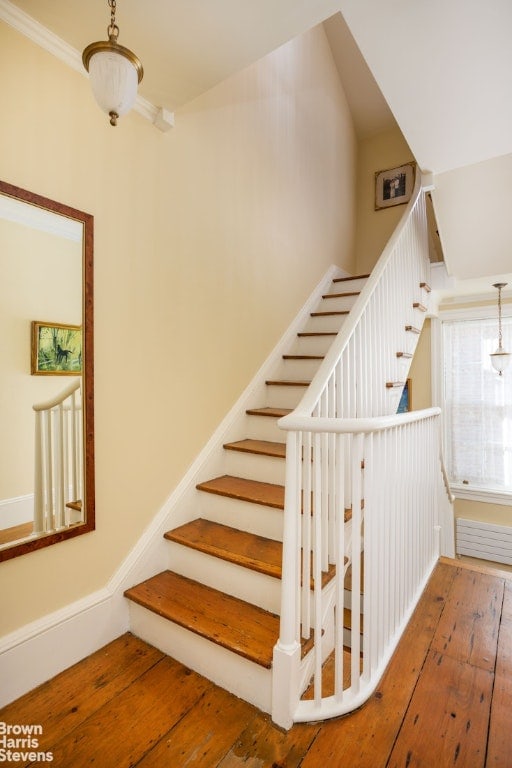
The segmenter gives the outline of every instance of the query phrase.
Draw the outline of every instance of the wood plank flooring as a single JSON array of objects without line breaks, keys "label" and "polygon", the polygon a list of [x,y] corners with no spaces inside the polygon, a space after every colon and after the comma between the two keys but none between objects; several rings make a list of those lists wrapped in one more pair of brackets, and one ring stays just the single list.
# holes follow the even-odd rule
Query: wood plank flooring
[{"label": "wood plank flooring", "polygon": [[[286,733],[272,725],[270,718],[128,633],[0,711],[0,721],[9,724],[40,724],[44,732],[37,736],[39,751],[51,753],[55,767],[76,768],[93,765],[98,768],[161,767],[240,768],[317,768],[349,766],[353,768],[510,768],[512,764],[512,574],[441,559],[377,690],[364,707],[348,716],[323,723],[296,725]],[[30,765],[30,759],[17,761],[17,765]]]}]

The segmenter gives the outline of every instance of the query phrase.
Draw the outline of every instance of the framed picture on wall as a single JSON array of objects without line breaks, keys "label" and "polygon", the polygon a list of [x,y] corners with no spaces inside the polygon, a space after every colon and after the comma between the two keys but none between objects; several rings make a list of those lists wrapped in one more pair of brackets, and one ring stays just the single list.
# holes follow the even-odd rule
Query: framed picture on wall
[{"label": "framed picture on wall", "polygon": [[407,203],[411,197],[414,185],[415,173],[415,162],[410,162],[401,166],[383,171],[379,171],[375,173],[375,210],[379,210],[390,207]]},{"label": "framed picture on wall", "polygon": [[82,331],[81,326],[59,324],[36,321],[32,321],[31,358],[31,373],[35,375],[80,375],[82,371]]},{"label": "framed picture on wall", "polygon": [[408,412],[412,410],[412,383],[410,378],[408,378],[403,389],[398,408],[397,413],[404,413]]}]

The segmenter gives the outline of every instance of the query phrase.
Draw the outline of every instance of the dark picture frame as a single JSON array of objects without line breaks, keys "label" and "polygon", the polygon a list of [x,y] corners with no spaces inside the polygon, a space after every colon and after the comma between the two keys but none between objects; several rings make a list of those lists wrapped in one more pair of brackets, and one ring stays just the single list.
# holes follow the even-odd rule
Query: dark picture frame
[{"label": "dark picture frame", "polygon": [[414,186],[416,164],[413,162],[409,162],[394,168],[376,172],[375,175],[375,210],[379,210],[399,205],[406,204],[410,200]]}]

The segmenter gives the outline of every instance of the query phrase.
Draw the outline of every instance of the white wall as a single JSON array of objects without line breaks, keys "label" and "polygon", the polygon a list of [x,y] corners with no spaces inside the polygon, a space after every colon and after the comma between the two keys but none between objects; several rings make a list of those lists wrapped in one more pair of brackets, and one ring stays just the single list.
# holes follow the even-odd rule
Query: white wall
[{"label": "white wall", "polygon": [[351,117],[322,28],[313,30],[212,90],[176,114],[176,127],[164,135],[137,114],[128,115],[113,129],[94,104],[86,80],[6,26],[0,24],[0,85],[3,107],[0,125],[0,178],[95,215],[95,316],[96,532],[0,564],[0,633],[6,633],[102,587],[121,563],[326,270],[333,262],[350,272],[354,271],[356,147]]}]

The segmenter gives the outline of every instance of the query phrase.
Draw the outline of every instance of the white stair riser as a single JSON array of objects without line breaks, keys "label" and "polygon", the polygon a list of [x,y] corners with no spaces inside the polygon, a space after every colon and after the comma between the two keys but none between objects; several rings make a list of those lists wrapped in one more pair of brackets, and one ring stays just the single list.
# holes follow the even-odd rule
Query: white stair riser
[{"label": "white stair riser", "polygon": [[289,354],[302,355],[326,355],[335,337],[331,336],[313,336],[309,337],[298,337],[291,348]]},{"label": "white stair riser", "polygon": [[304,332],[338,332],[342,325],[346,317],[345,315],[332,315],[328,316],[320,316],[310,317],[307,321],[304,328]]},{"label": "white stair riser", "polygon": [[[352,593],[350,590],[346,589],[344,591],[344,603],[346,607],[351,607]],[[363,609],[364,595],[360,593],[360,611],[361,615],[363,613]]]},{"label": "white stair riser", "polygon": [[266,713],[271,713],[271,670],[266,669],[193,633],[130,601],[130,629],[133,634],[237,696],[247,701]]},{"label": "white stair riser", "polygon": [[283,511],[262,505],[261,505],[204,492],[201,492],[196,517],[200,517],[238,529],[277,540],[282,540]]},{"label": "white stair riser", "polygon": [[266,405],[269,406],[281,408],[294,408],[298,405],[304,394],[307,388],[306,386],[274,385],[268,385],[266,395]]},{"label": "white stair riser", "polygon": [[337,292],[332,292],[331,297],[322,299],[318,306],[318,311],[335,311],[350,310],[355,302],[357,296],[336,296]]},{"label": "white stair riser", "polygon": [[355,279],[340,281],[332,281],[330,288],[327,292],[332,293],[337,293],[357,291],[361,291],[366,283],[368,278],[359,278]]},{"label": "white stair riser", "polygon": [[245,420],[245,425],[237,439],[243,439],[247,438],[285,443],[287,435],[285,430],[281,430],[277,425],[279,418],[246,415]]},{"label": "white stair riser", "polygon": [[283,485],[285,481],[285,460],[281,458],[277,458],[229,450],[225,450],[224,474],[226,474],[258,481]]},{"label": "white stair riser", "polygon": [[272,577],[179,544],[169,541],[170,568],[175,572],[218,590],[258,606],[274,614],[280,614],[281,581],[277,578]]},{"label": "white stair riser", "polygon": [[[352,646],[351,634],[352,634],[350,629],[344,628],[343,633],[343,642],[346,647],[351,648]],[[361,649],[362,647],[362,635],[361,637]]]},{"label": "white stair riser", "polygon": [[321,360],[283,360],[276,373],[274,374],[275,378],[290,380],[312,380],[318,369],[321,362]]}]

